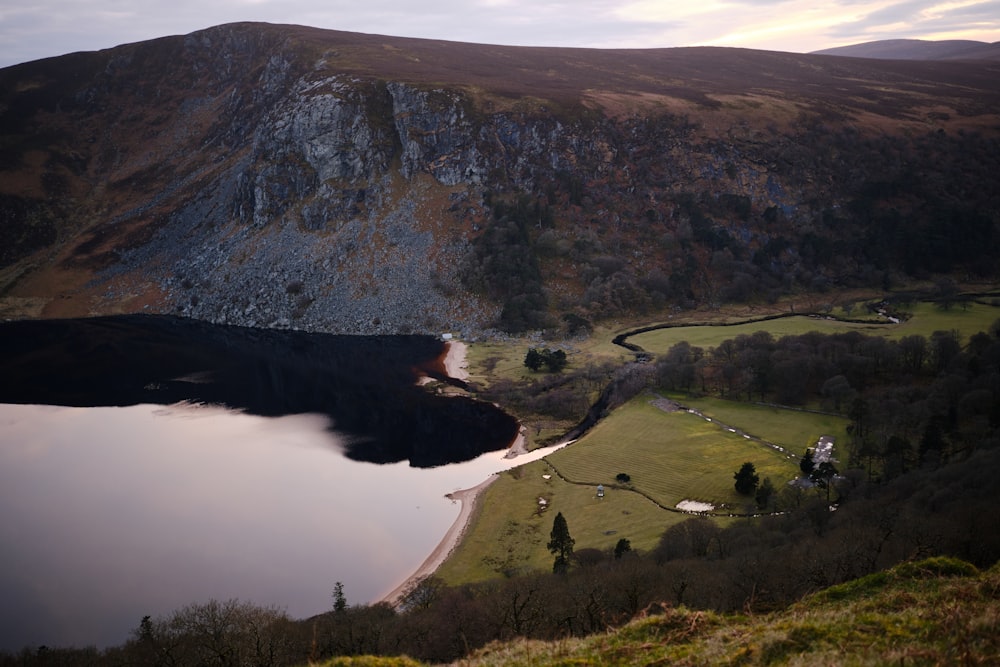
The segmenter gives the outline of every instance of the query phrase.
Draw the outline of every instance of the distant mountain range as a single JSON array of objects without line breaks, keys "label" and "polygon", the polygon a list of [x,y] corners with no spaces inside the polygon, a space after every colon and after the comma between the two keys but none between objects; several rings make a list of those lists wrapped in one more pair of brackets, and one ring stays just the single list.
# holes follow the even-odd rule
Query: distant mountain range
[{"label": "distant mountain range", "polygon": [[272,24],[240,23],[88,53],[76,53],[0,69],[0,317],[46,317],[143,312],[177,313],[214,322],[346,333],[477,332],[585,326],[598,320],[722,302],[761,303],[792,294],[825,294],[840,287],[885,286],[943,275],[992,281],[1000,270],[1000,60],[945,57],[907,61],[900,55],[946,47],[906,41],[880,47],[894,61],[709,47],[633,50],[506,47],[378,36]]},{"label": "distant mountain range", "polygon": [[821,50],[812,52],[814,54],[883,59],[910,60],[1000,60],[1000,42],[991,43],[969,40],[951,40],[933,41],[913,39],[898,39],[894,40],[883,40]]}]

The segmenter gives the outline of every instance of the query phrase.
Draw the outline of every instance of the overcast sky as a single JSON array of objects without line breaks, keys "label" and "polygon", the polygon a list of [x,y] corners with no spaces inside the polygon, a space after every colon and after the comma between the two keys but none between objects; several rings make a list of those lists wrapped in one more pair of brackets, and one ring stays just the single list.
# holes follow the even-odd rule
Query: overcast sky
[{"label": "overcast sky", "polygon": [[902,38],[1000,41],[1000,0],[454,0],[0,0],[0,66],[83,50],[95,50],[168,35],[184,34],[219,24],[240,21],[260,21],[297,24],[348,31],[495,44],[608,48],[643,48],[712,45],[803,52],[876,40]]}]

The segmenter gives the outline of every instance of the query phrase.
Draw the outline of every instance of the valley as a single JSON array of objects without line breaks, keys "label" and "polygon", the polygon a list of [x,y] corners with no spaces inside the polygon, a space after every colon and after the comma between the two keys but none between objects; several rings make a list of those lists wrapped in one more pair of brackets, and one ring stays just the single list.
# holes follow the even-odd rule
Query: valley
[{"label": "valley", "polygon": [[[835,443],[834,456],[841,469],[848,465],[851,424],[847,410],[837,412],[816,397],[800,407],[762,402],[756,397],[725,396],[724,384],[706,391],[704,384],[668,393],[674,401],[699,413],[667,413],[655,406],[666,383],[662,377],[641,382],[629,398],[573,444],[539,462],[506,473],[486,491],[485,505],[454,556],[443,564],[439,576],[453,584],[498,576],[498,572],[544,569],[549,556],[544,546],[546,521],[557,510],[583,524],[576,530],[579,548],[609,550],[624,536],[638,549],[653,550],[665,529],[689,518],[684,514],[670,511],[682,500],[704,501],[718,508],[706,514],[722,517],[760,512],[752,500],[733,491],[732,474],[743,460],[754,460],[762,480],[769,475],[778,492],[801,475],[798,461],[807,448],[814,448],[821,436],[831,436]],[[617,335],[662,359],[672,345],[686,341],[712,351],[725,341],[763,331],[774,337],[858,332],[899,341],[907,336],[930,336],[932,331],[954,331],[964,339],[991,328],[1000,316],[1000,308],[985,301],[946,311],[927,302],[910,304],[906,322],[892,324],[877,316],[868,323],[806,316],[763,318],[742,324],[740,320],[701,324],[706,315],[638,334],[619,333],[650,328],[622,326]],[[526,386],[534,374],[516,365],[527,346],[516,345],[504,362],[495,363],[495,345],[485,359],[472,348],[471,378],[518,376]],[[622,367],[637,365],[599,340],[576,341],[571,363],[593,363],[607,353]],[[520,414],[531,443],[548,443],[547,430],[556,423],[539,414]],[[808,496],[786,489],[786,501],[798,503]],[[616,481],[616,475],[624,471],[632,478],[626,485]],[[598,483],[608,490],[603,500],[595,497]],[[730,457],[719,456],[729,448]]]},{"label": "valley", "polygon": [[[732,48],[572,49],[493,46],[237,22],[192,33],[0,68],[0,399],[7,403],[111,407],[192,401],[242,410],[259,419],[324,414],[345,434],[341,449],[353,462],[433,470],[517,443],[534,454],[569,439],[573,444],[499,474],[462,513],[461,540],[384,601],[356,598],[351,580],[311,582],[334,591],[330,609],[302,618],[258,601],[192,600],[189,606],[137,617],[125,643],[104,648],[34,647],[0,664],[200,664],[207,661],[270,664],[563,664],[569,661],[732,663],[989,663],[997,658],[995,471],[1000,465],[1000,67],[989,44],[954,59],[922,57],[931,47],[908,44],[905,58],[785,53]],[[443,357],[446,341],[467,353],[461,379]],[[359,510],[349,504],[299,510],[313,518]]]}]

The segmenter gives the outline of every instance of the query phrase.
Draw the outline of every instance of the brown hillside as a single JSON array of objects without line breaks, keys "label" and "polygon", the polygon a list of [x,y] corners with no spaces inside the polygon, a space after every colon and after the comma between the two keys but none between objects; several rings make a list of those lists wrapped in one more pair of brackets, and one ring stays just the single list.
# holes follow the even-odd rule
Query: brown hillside
[{"label": "brown hillside", "polygon": [[[131,311],[144,307],[233,322],[346,330],[488,326],[518,296],[532,303],[525,327],[545,324],[539,313],[575,312],[589,318],[683,301],[729,299],[724,286],[740,274],[753,279],[752,299],[800,285],[870,282],[875,273],[984,269],[977,253],[965,247],[940,250],[933,220],[958,220],[960,235],[985,253],[1000,238],[990,180],[1000,117],[1000,62],[870,60],[723,48],[616,50],[507,47],[347,33],[295,26],[242,23],[93,52],[36,61],[0,70],[0,289],[8,315]],[[552,219],[550,230],[525,231],[519,256],[535,257],[513,281],[480,271],[499,255],[478,238],[494,216],[493,195],[510,203],[522,194],[536,200]],[[838,251],[848,265],[822,267],[798,249],[805,233],[833,245],[877,233],[868,217],[924,210],[915,249],[889,250],[898,220],[879,223],[884,235]],[[832,224],[851,204],[870,212]],[[225,286],[251,282],[254,299]],[[352,312],[350,326],[330,321],[333,313]],[[311,288],[293,295],[285,286],[302,280]]]},{"label": "brown hillside", "polygon": [[953,40],[931,41],[912,39],[900,39],[898,40],[884,40],[822,50],[814,52],[816,54],[868,58],[906,60],[961,60],[965,61],[986,60],[1000,60],[1000,43],[991,43],[969,40]]}]

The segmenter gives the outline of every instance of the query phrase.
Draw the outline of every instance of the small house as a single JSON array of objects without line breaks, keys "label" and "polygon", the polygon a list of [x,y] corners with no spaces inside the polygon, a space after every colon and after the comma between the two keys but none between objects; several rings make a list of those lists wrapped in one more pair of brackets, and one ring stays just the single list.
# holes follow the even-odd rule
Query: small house
[{"label": "small house", "polygon": [[604,496],[604,489],[603,485],[599,484],[597,487],[597,497],[599,498],[603,498]]}]

